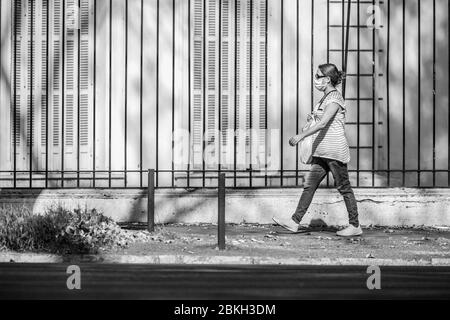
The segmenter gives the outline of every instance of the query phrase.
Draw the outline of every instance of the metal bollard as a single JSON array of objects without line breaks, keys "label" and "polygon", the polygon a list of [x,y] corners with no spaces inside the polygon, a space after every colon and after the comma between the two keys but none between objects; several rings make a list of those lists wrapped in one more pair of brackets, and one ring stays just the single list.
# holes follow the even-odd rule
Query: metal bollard
[{"label": "metal bollard", "polygon": [[225,194],[225,175],[224,173],[220,173],[218,179],[218,244],[219,250],[225,250]]},{"label": "metal bollard", "polygon": [[148,169],[148,194],[147,215],[148,220],[147,224],[147,228],[149,232],[153,232],[155,228],[154,218],[155,206],[155,188],[154,183],[155,171],[154,169],[150,169],[149,171]]}]

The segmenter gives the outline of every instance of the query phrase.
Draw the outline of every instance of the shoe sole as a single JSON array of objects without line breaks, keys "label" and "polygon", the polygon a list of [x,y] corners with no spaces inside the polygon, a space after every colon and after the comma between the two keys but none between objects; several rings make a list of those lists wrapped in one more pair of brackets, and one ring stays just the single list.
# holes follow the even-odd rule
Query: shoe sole
[{"label": "shoe sole", "polygon": [[287,226],[283,224],[278,221],[273,217],[272,220],[278,225],[289,231],[293,233],[297,233],[299,231],[297,230],[293,230]]},{"label": "shoe sole", "polygon": [[344,237],[349,237],[360,236],[364,233],[361,232],[361,233],[350,235],[341,235],[337,233],[336,234],[337,236]]},{"label": "shoe sole", "polygon": [[312,230],[301,230],[294,232],[290,231],[290,230],[288,231],[287,229],[283,228],[284,229],[280,231],[276,231],[277,234],[290,234],[288,235],[297,234],[307,234],[313,232]]}]

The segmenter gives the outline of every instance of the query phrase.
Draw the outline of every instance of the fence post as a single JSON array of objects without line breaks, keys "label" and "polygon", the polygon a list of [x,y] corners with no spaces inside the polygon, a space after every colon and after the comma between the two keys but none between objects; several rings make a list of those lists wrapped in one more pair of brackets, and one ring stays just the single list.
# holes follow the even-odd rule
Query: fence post
[{"label": "fence post", "polygon": [[220,173],[218,179],[218,244],[219,250],[224,250],[225,248],[225,175],[224,173]]},{"label": "fence post", "polygon": [[[347,13],[346,34],[345,46],[344,55],[344,63],[343,70],[345,74],[347,72],[348,60],[348,50],[349,38],[349,34],[351,19],[351,1],[348,1]],[[342,94],[345,100],[346,94],[346,76],[343,80],[342,87]]]},{"label": "fence post", "polygon": [[148,188],[147,192],[148,192],[147,214],[147,228],[149,232],[153,232],[154,230],[155,225],[154,221],[155,199],[155,192],[154,181],[155,171],[154,169],[150,169],[149,171],[148,169]]}]

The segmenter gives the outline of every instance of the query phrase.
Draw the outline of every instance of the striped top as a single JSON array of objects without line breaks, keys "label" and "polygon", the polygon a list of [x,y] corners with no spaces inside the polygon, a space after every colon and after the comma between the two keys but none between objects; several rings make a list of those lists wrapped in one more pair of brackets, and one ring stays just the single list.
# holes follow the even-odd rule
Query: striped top
[{"label": "striped top", "polygon": [[336,103],[341,106],[341,107],[337,113],[324,128],[313,135],[314,140],[312,150],[312,156],[338,160],[344,163],[350,163],[350,152],[348,143],[345,132],[345,120],[346,110],[345,101],[340,92],[341,91],[335,91],[328,94],[322,104],[318,103],[315,107],[313,113],[318,119],[321,119],[327,106],[331,103]]}]

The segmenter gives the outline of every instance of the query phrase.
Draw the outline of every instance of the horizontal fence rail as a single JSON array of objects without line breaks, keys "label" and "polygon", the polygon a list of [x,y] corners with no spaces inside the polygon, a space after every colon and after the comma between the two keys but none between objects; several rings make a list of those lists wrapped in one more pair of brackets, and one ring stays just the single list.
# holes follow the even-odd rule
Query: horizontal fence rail
[{"label": "horizontal fence rail", "polygon": [[[319,64],[329,62],[346,69],[345,94],[347,107],[346,132],[352,158],[348,165],[351,183],[356,187],[450,187],[450,122],[449,101],[450,83],[449,28],[450,6],[445,0],[392,0],[386,1],[300,0],[6,0],[0,3],[1,44],[0,109],[0,188],[146,188],[148,168],[155,168],[155,188],[217,188],[218,173],[226,173],[226,188],[300,187],[310,167],[300,163],[298,149],[288,146],[289,137],[299,133],[321,93],[314,91],[312,76]],[[320,187],[334,187],[333,176],[329,174]]]}]

